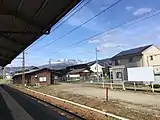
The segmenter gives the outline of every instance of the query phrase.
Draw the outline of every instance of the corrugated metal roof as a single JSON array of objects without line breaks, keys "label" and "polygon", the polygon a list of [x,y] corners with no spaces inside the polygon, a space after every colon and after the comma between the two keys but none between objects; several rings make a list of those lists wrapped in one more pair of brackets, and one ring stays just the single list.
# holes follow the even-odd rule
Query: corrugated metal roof
[{"label": "corrugated metal roof", "polygon": [[17,56],[27,47],[44,34],[49,34],[50,31],[52,26],[56,24],[63,16],[77,4],[80,0],[0,0],[0,66],[4,66],[8,64]]},{"label": "corrugated metal roof", "polygon": [[[108,67],[111,66],[112,63],[110,59],[109,58],[105,58],[107,59],[98,60],[98,64],[104,67]],[[96,61],[91,61],[93,62],[89,62],[88,65],[90,66],[96,63]]]},{"label": "corrugated metal roof", "polygon": [[146,45],[148,46],[144,46],[132,49],[123,51],[112,57],[112,59],[117,58],[124,56],[133,55],[138,55],[142,54],[143,51],[152,46],[153,45]]},{"label": "corrugated metal roof", "polygon": [[[40,71],[44,70],[48,70],[50,71],[52,70],[45,68],[40,69],[32,70],[24,72],[26,74],[28,74]],[[17,76],[22,75],[22,73],[17,73],[13,76]]]},{"label": "corrugated metal roof", "polygon": [[85,71],[87,69],[84,68],[82,69],[77,69],[73,70],[68,73],[69,74],[79,73]]}]

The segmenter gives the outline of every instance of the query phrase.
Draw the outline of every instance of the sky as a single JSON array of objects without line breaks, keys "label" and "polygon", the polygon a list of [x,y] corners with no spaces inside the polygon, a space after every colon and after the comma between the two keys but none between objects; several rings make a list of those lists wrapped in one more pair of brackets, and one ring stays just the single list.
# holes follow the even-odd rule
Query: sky
[{"label": "sky", "polygon": [[[80,6],[74,10],[60,21],[52,28],[52,32],[48,35],[40,38],[32,45],[26,49],[25,60],[26,65],[39,65],[48,64],[48,60],[50,59],[54,61],[66,59],[78,59],[84,61],[90,61],[95,60],[95,48],[99,49],[98,55],[98,59],[109,58],[121,51],[124,50],[136,47],[150,44],[154,44],[160,47],[160,15],[157,13],[160,13],[159,9],[160,5],[160,0],[123,0],[114,6],[104,12],[98,16],[97,14],[104,10],[117,1],[118,0],[88,0],[84,0]],[[21,59],[16,59],[22,56],[21,53],[17,58],[13,60],[9,66],[21,66]],[[72,32],[66,35],[70,31],[74,29],[78,26],[84,23],[94,16],[96,16],[94,19],[88,22]],[[85,2],[89,3],[85,5],[66,21],[62,24],[63,20],[65,20],[74,12],[82,6]],[[83,40],[85,41],[70,47],[70,45],[74,44]],[[61,24],[58,28],[55,27]],[[54,42],[50,44],[53,40]]]}]

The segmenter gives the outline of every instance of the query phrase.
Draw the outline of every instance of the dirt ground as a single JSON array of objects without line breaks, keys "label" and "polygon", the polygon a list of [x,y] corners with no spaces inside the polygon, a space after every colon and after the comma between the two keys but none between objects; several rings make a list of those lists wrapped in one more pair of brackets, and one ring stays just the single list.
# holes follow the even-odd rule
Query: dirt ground
[{"label": "dirt ground", "polygon": [[159,120],[160,118],[160,95],[158,94],[150,94],[138,93],[127,91],[123,91],[109,90],[109,101],[107,104],[105,101],[105,89],[95,88],[91,87],[87,87],[82,84],[76,84],[62,83],[59,85],[53,85],[45,87],[36,88],[32,88],[32,89],[45,93],[52,95],[69,100],[82,104],[99,109],[100,110],[115,114],[121,116],[132,119],[141,120]]}]

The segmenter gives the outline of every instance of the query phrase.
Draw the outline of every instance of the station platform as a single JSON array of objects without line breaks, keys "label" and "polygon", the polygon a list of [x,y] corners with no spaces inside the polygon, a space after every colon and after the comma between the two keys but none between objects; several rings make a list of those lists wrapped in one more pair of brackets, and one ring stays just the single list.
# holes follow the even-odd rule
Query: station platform
[{"label": "station platform", "polygon": [[67,120],[67,118],[55,110],[48,107],[43,104],[35,99],[31,97],[26,95],[23,93],[16,91],[13,90],[6,87],[2,85],[0,85],[0,120]]}]

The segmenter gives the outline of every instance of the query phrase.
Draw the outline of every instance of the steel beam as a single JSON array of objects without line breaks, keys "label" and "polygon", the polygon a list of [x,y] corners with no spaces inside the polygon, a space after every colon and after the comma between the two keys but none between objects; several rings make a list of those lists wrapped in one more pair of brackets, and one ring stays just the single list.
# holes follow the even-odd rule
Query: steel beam
[{"label": "steel beam", "polygon": [[21,0],[21,1],[18,7],[17,12],[19,13],[20,10],[24,1],[25,0]]},{"label": "steel beam", "polygon": [[9,59],[2,56],[0,56],[0,59],[5,60],[9,60]]},{"label": "steel beam", "polygon": [[34,27],[41,31],[43,28],[40,27],[37,23],[32,20],[29,20],[23,16],[19,13],[14,12],[9,10],[3,10],[5,11],[0,11],[0,15],[9,15],[14,16],[14,17],[19,19],[25,22],[25,23]]},{"label": "steel beam", "polygon": [[0,49],[2,49],[6,51],[13,52],[11,53],[16,53],[17,51],[12,49],[9,47],[3,46],[1,43],[0,45]]},{"label": "steel beam", "polygon": [[48,31],[50,34],[50,30],[52,26],[60,20],[62,15],[66,16],[64,15],[68,13],[67,12],[73,8],[74,5],[75,7],[76,3],[77,5],[80,0],[75,0],[75,2],[74,0],[72,4],[68,4],[68,7],[62,10],[59,14],[60,15],[58,15],[54,18],[53,18],[51,22],[48,26],[48,27],[44,29],[44,31]]},{"label": "steel beam", "polygon": [[0,37],[4,38],[11,42],[20,46],[23,46],[23,43],[17,42],[17,40],[12,38],[10,38],[7,36],[1,33],[0,32]]},{"label": "steel beam", "polygon": [[43,33],[42,31],[36,32],[28,31],[24,32],[26,31],[0,31],[0,34],[48,34],[48,32]]},{"label": "steel beam", "polygon": [[37,20],[36,19],[40,14],[41,12],[45,7],[48,2],[48,0],[44,0],[44,2],[43,2],[38,10],[35,15],[33,19],[33,20]]},{"label": "steel beam", "polygon": [[0,59],[6,60],[10,60],[11,59],[7,57],[9,56],[5,56],[0,53]]}]

